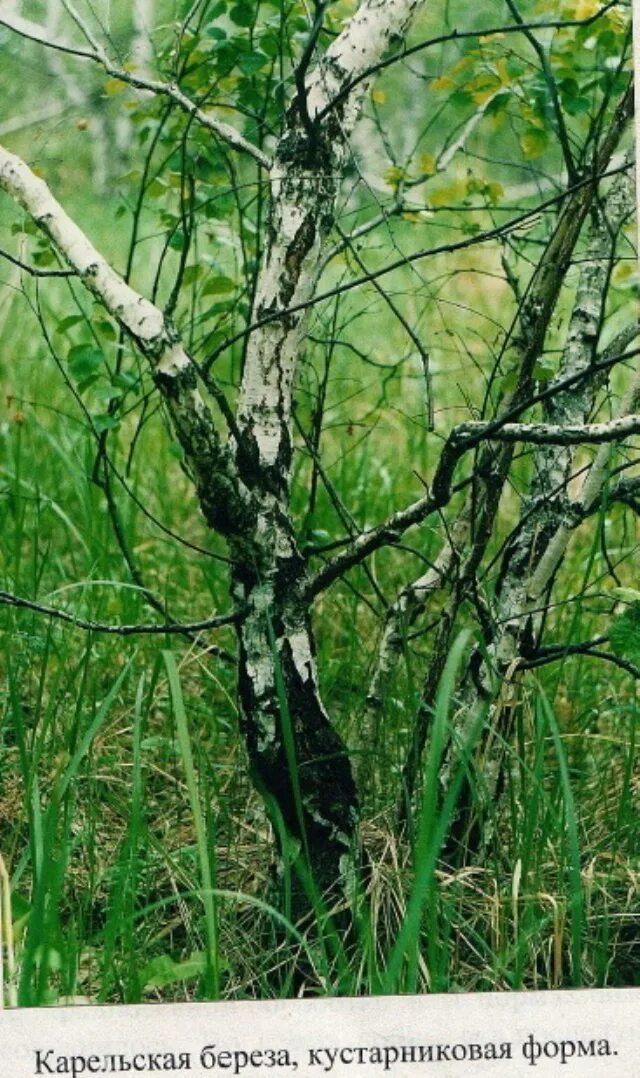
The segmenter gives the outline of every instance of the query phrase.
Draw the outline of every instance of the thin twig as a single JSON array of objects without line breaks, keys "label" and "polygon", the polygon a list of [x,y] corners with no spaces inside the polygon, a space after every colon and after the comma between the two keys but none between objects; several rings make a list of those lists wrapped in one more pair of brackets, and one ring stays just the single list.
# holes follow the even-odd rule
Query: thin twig
[{"label": "thin twig", "polygon": [[187,623],[173,622],[164,625],[144,624],[106,624],[82,618],[57,608],[21,597],[0,590],[0,605],[21,609],[27,609],[39,614],[59,620],[84,631],[110,635],[124,636],[192,633],[221,628],[230,625],[236,624],[240,616],[239,612],[216,616],[205,620]]}]

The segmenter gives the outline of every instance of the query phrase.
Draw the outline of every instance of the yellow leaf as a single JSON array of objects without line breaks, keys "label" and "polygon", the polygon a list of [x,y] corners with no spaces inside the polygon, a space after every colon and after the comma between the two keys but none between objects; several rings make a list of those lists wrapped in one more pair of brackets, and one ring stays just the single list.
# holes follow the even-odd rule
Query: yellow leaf
[{"label": "yellow leaf", "polygon": [[435,174],[437,170],[437,161],[434,155],[429,153],[423,153],[419,159],[419,166],[422,173],[430,176]]},{"label": "yellow leaf", "polygon": [[454,81],[448,76],[443,76],[436,79],[431,83],[431,88],[437,91],[444,91],[453,89],[455,85]]},{"label": "yellow leaf", "polygon": [[429,198],[429,203],[436,208],[448,205],[454,205],[465,193],[465,185],[458,182],[449,185],[439,190],[432,193]]},{"label": "yellow leaf", "polygon": [[405,172],[403,169],[396,166],[392,166],[384,173],[384,179],[388,186],[396,188],[405,176]]},{"label": "yellow leaf", "polygon": [[533,109],[528,106],[524,106],[522,109],[522,114],[531,126],[543,131],[547,128],[544,119],[533,111]]},{"label": "yellow leaf", "polygon": [[377,104],[384,104],[386,100],[386,93],[382,90],[374,90],[371,95],[373,102]]},{"label": "yellow leaf", "polygon": [[495,94],[495,88],[490,88],[477,92],[472,95],[475,103],[479,105],[485,105]]},{"label": "yellow leaf", "polygon": [[503,57],[498,60],[496,67],[497,73],[501,83],[503,86],[507,86],[511,84],[512,78],[508,70],[508,61],[506,57]]},{"label": "yellow leaf", "polygon": [[538,157],[546,150],[548,143],[548,138],[546,132],[531,128],[520,137],[520,144],[526,159],[530,159]]},{"label": "yellow leaf", "polygon": [[587,19],[595,15],[600,11],[601,5],[600,0],[578,0],[577,5],[576,3],[574,18],[578,20]]},{"label": "yellow leaf", "polygon": [[112,96],[121,92],[126,88],[126,83],[116,78],[108,78],[104,85],[105,92],[110,96]]},{"label": "yellow leaf", "polygon": [[614,275],[614,279],[618,282],[629,278],[634,272],[634,265],[629,262],[625,262],[618,265],[615,270]]}]

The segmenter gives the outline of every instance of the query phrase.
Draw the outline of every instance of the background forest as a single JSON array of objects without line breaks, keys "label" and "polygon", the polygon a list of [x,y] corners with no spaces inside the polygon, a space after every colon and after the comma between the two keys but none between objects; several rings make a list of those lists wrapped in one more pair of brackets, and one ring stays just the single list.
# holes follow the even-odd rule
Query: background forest
[{"label": "background forest", "polygon": [[[5,1003],[101,1002],[640,984],[638,694],[640,676],[638,310],[629,4],[595,0],[343,1],[4,0],[0,5],[0,881]],[[153,305],[163,327],[153,341],[115,299],[122,280]],[[46,200],[48,189],[119,276],[110,280]]]}]

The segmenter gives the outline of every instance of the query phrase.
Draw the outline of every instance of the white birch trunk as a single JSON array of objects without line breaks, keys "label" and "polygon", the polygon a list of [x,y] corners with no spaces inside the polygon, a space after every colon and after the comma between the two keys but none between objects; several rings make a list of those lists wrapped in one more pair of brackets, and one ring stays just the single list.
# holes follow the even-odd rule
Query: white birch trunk
[{"label": "white birch trunk", "polygon": [[[207,523],[228,538],[235,563],[233,590],[240,608],[240,686],[245,732],[254,779],[284,824],[293,844],[306,849],[318,889],[343,893],[356,834],[357,800],[348,757],[320,701],[309,617],[309,597],[304,593],[305,567],[295,545],[288,504],[293,382],[304,338],[304,315],[287,308],[313,298],[321,255],[332,226],[335,201],[351,135],[368,84],[365,73],[384,53],[391,39],[402,36],[423,0],[364,0],[306,80],[303,97],[292,104],[270,173],[271,207],[267,240],[255,298],[253,321],[271,318],[250,336],[233,437],[223,446],[203,395],[198,372],[176,333],[159,309],[123,282],[45,186],[16,156],[0,148],[0,185],[29,212],[85,286],[115,318],[149,360],[186,457]],[[269,163],[230,128],[200,113],[177,89],[127,73],[122,76],[134,86],[169,95],[227,141]],[[69,1],[64,4],[90,43],[85,55],[113,73],[114,68]],[[26,35],[46,43],[42,28],[28,26]],[[292,766],[285,726],[292,730],[296,763]]]},{"label": "white birch trunk", "polygon": [[[532,392],[535,363],[543,352],[546,335],[568,269],[585,221],[594,202],[595,189],[586,185],[575,190],[565,202],[552,235],[530,281],[516,321],[506,342],[502,373],[514,374],[515,387],[505,392],[497,410],[496,419],[506,416],[515,407],[526,402]],[[503,490],[511,467],[515,439],[505,439],[506,444],[480,446],[474,472],[473,487],[466,506],[471,524],[471,535],[450,605],[452,611],[474,584],[477,572],[492,534]],[[400,824],[404,823],[406,806],[415,789],[431,721],[432,697],[449,643],[446,626],[453,627],[454,620],[451,616],[438,634],[438,645],[426,676],[422,702],[418,712],[403,772],[403,799],[399,807]],[[633,96],[629,89],[619,103],[610,126],[594,156],[592,167],[599,174],[607,170],[632,114]],[[480,424],[466,424],[470,436],[474,427],[477,435]]]},{"label": "white birch trunk", "polygon": [[[291,837],[307,850],[318,887],[344,893],[348,865],[352,862],[357,824],[357,796],[346,749],[332,726],[319,695],[307,598],[303,594],[306,568],[296,548],[288,508],[289,473],[291,460],[291,411],[295,375],[304,344],[305,312],[287,310],[312,299],[331,227],[341,174],[350,150],[349,141],[368,85],[365,79],[340,100],[341,94],[383,55],[392,36],[405,34],[412,16],[424,0],[365,0],[306,80],[306,101],[296,100],[289,110],[287,129],[278,144],[270,174],[271,204],[266,244],[256,289],[252,322],[270,319],[249,338],[238,406],[238,424],[242,441],[236,452],[237,471],[259,500],[260,510],[252,538],[254,561],[250,566],[244,558],[235,578],[235,598],[247,612],[241,628],[241,689],[246,737],[256,781],[275,798]],[[294,732],[303,803],[302,820],[285,751],[282,721],[290,722]],[[283,717],[277,689],[276,662],[280,667],[287,697],[288,716]],[[323,113],[334,99],[339,99],[335,109]]]}]

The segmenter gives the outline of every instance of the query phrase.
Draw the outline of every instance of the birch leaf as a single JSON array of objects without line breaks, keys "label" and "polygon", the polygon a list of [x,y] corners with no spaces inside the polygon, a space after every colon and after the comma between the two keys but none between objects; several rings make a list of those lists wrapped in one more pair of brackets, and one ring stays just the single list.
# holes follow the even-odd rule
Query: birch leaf
[{"label": "birch leaf", "polygon": [[99,349],[87,344],[80,344],[70,349],[68,356],[69,370],[73,379],[77,382],[82,382],[96,374],[104,361],[104,353]]}]

